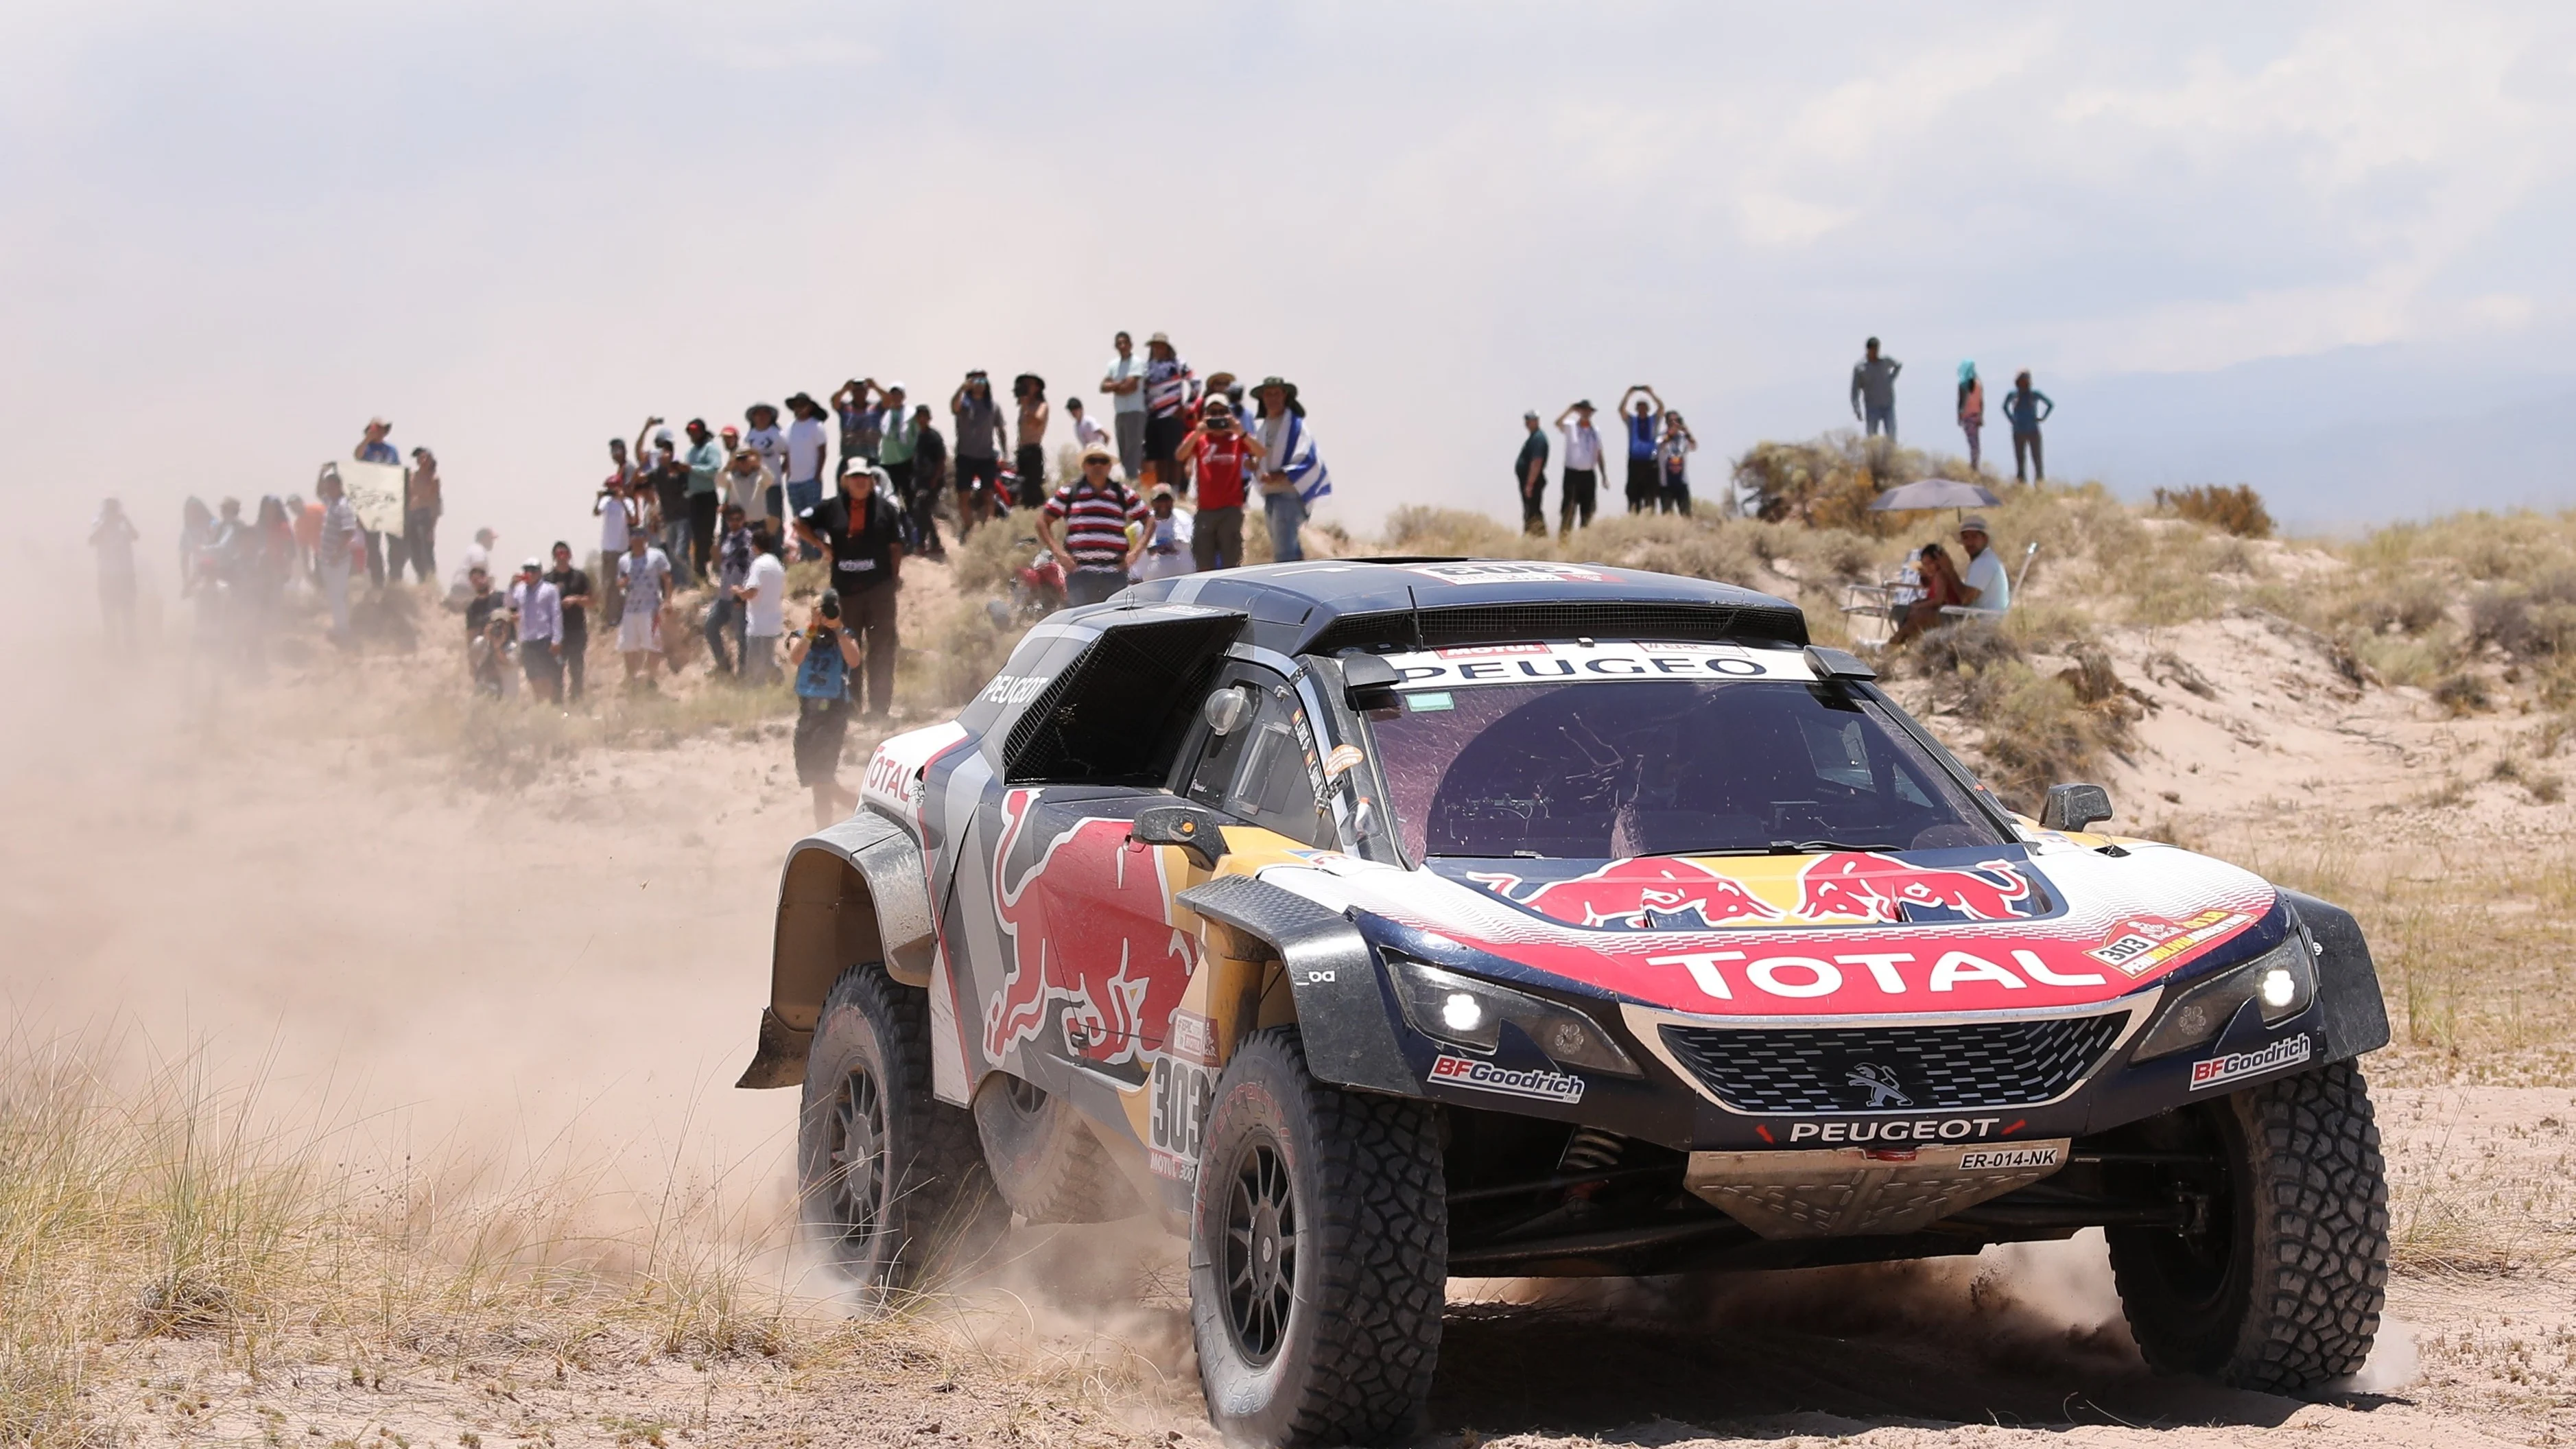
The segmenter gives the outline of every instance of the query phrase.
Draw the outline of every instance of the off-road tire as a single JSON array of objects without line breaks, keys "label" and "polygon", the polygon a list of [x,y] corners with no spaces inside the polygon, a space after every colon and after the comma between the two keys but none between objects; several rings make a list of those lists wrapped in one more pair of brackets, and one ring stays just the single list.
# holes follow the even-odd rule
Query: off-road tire
[{"label": "off-road tire", "polygon": [[2213,1251],[2193,1259],[2177,1233],[2130,1228],[2108,1232],[2110,1253],[2130,1330],[2151,1368],[2211,1378],[2236,1387],[2290,1395],[2313,1393],[2361,1368],[2375,1338],[2385,1298],[2388,1216],[2383,1158],[2364,1079],[2355,1063],[2341,1062],[2247,1089],[2197,1109],[2227,1168],[2209,1236]]},{"label": "off-road tire", "polygon": [[[1341,1091],[1311,1077],[1295,1029],[1279,1027],[1250,1037],[1225,1069],[1210,1108],[1193,1208],[1190,1259],[1191,1320],[1208,1412],[1230,1441],[1282,1448],[1400,1442],[1413,1437],[1423,1419],[1436,1366],[1446,1277],[1447,1209],[1435,1109],[1426,1102]],[[1289,1282],[1264,1298],[1285,1310],[1270,1320],[1268,1353],[1246,1348],[1229,1282],[1229,1223],[1238,1177],[1265,1166],[1294,1219],[1278,1239]],[[1235,1265],[1253,1262],[1248,1244]]]},{"label": "off-road tire", "polygon": [[1138,1214],[1144,1207],[1096,1134],[1071,1102],[998,1070],[989,1076],[974,1098],[973,1115],[987,1169],[1010,1208],[1031,1224],[1104,1222]]},{"label": "off-road tire", "polygon": [[[810,1046],[803,1089],[798,1144],[800,1215],[810,1238],[831,1264],[851,1279],[864,1308],[878,1311],[950,1273],[970,1269],[986,1258],[1007,1223],[1007,1212],[984,1166],[971,1117],[932,1097],[926,1001],[920,991],[892,982],[879,963],[863,963],[844,972],[828,993]],[[882,1150],[863,1153],[864,1189],[852,1189],[834,1155],[843,1151],[855,1115],[872,1114],[868,1135]],[[870,1090],[868,1104],[855,1103],[863,1082]]]}]

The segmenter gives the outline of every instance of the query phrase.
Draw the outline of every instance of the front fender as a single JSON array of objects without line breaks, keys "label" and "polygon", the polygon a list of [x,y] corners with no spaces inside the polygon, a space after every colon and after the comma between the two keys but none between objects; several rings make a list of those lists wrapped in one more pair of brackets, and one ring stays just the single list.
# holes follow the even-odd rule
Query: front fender
[{"label": "front fender", "polygon": [[896,982],[926,987],[936,944],[921,850],[908,833],[879,815],[863,812],[798,841],[790,850],[782,874],[774,933],[771,996],[762,1016],[756,1055],[736,1085],[745,1088],[788,1087],[802,1083],[805,1058],[826,992],[845,969],[861,962],[881,962]]},{"label": "front fender", "polygon": [[2385,1046],[2392,1036],[2383,995],[2371,952],[2358,923],[2349,911],[2304,893],[2283,889],[2278,892],[2317,943],[2318,986],[2325,1038],[2321,1061],[2345,1060]]},{"label": "front fender", "polygon": [[1373,949],[1347,919],[1311,901],[1251,876],[1221,876],[1179,894],[1178,902],[1200,915],[1253,935],[1278,953],[1291,988],[1308,1068],[1317,1079],[1343,1086],[1402,1096],[1423,1097],[1422,1085],[1405,1060],[1392,1022],[1393,1006]]}]

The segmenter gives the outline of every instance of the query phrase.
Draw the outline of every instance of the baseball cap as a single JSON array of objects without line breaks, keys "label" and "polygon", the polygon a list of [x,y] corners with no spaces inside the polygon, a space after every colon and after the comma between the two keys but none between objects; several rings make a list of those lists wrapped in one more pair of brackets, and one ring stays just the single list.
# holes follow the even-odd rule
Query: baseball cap
[{"label": "baseball cap", "polygon": [[520,567],[522,572],[542,572],[542,562],[535,556],[530,556],[524,560]]}]

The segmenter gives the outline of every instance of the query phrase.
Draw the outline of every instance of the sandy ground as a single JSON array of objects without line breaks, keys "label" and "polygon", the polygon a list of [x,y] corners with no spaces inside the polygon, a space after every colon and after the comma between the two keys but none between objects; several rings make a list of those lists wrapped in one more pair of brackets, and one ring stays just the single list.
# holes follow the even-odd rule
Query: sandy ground
[{"label": "sandy ground", "polygon": [[[533,1151],[568,1134],[595,1143],[637,1189],[675,1171],[717,1182],[771,1215],[787,1201],[791,1096],[729,1089],[753,1042],[780,851],[810,824],[781,733],[739,732],[587,756],[520,786],[475,778],[439,752],[333,728],[350,703],[451,686],[437,657],[284,670],[272,685],[207,702],[176,657],[111,675],[45,646],[20,663],[70,685],[0,701],[0,882],[0,1002],[19,1029],[114,1029],[135,1053],[202,1045],[216,1073],[264,1073],[275,1098],[335,1103],[369,1134],[412,1150]],[[1432,1424],[1438,1444],[1686,1444],[1735,1438],[1872,1444],[2549,1444],[2576,1437],[2576,1290],[2551,1244],[2535,1240],[2527,1261],[2396,1278],[2384,1351],[2352,1394],[2310,1405],[2151,1378],[2122,1333],[2099,1248],[2082,1241],[1935,1265],[1747,1280],[1711,1287],[1456,1285]],[[249,1363],[229,1344],[171,1339],[117,1347],[110,1414],[143,1443],[1213,1444],[1196,1402],[1171,1245],[1112,1229],[1029,1245],[1034,1261],[935,1321],[805,1358],[664,1359],[613,1335],[565,1338],[552,1328],[372,1357],[336,1345],[284,1343]],[[2447,723],[2422,699],[2342,684],[2305,640],[2240,617],[2113,642],[2123,677],[2157,699],[2122,796],[2252,822],[2270,794],[2357,819],[2500,744],[2513,722]],[[2400,1214],[2515,1214],[2562,1230],[2576,1213],[2576,1092],[2532,1087],[2381,1091]],[[2562,812],[2480,786],[2466,807],[2497,828],[2563,833]],[[2215,697],[2188,690],[2158,655],[2190,662]]]}]

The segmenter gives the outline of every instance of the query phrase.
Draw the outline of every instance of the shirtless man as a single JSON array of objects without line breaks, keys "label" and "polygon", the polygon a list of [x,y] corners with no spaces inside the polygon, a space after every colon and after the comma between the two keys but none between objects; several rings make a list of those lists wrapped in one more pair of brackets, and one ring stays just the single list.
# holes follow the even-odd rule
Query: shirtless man
[{"label": "shirtless man", "polygon": [[1047,485],[1045,450],[1042,443],[1051,417],[1043,380],[1034,374],[1021,374],[1014,381],[1014,396],[1018,405],[1015,459],[1019,507],[1032,508],[1043,506],[1051,490]]}]

